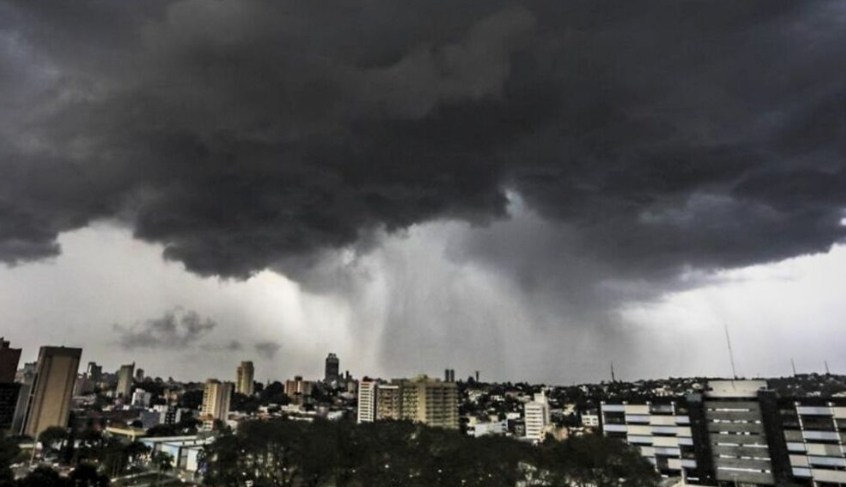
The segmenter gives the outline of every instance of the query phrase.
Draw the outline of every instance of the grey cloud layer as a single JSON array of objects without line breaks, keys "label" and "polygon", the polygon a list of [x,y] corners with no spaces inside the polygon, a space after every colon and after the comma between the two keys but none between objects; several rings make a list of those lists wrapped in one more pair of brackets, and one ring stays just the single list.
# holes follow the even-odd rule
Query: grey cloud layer
[{"label": "grey cloud layer", "polygon": [[128,350],[137,349],[182,349],[195,344],[215,328],[218,324],[210,319],[204,319],[196,312],[177,309],[166,312],[161,318],[150,319],[127,326],[116,324],[113,327],[118,336],[118,344],[123,348]]},{"label": "grey cloud layer", "polygon": [[[360,242],[378,229],[392,231],[443,217],[483,222],[506,214],[506,190],[516,191],[532,210],[567,229],[551,236],[566,240],[568,249],[627,278],[669,277],[686,268],[712,269],[761,262],[824,250],[843,238],[846,191],[846,9],[837,1],[670,2],[666,1],[341,1],[295,2],[220,1],[78,2],[0,0],[0,260],[13,264],[57,254],[56,235],[106,217],[130,226],[137,237],[165,245],[165,255],[199,274],[243,277],[270,266],[297,267],[303,258]],[[505,245],[477,249],[483,259],[507,250]]]}]

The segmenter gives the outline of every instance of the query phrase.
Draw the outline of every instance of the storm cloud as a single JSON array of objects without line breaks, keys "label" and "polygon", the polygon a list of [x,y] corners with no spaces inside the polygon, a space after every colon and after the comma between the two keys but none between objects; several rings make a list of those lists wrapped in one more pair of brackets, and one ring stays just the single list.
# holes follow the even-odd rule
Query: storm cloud
[{"label": "storm cloud", "polygon": [[[838,1],[494,1],[456,0],[275,2],[182,0],[116,3],[0,0],[0,260],[12,265],[58,255],[57,235],[103,220],[130,228],[136,238],[163,245],[165,257],[200,275],[245,278],[268,267],[317,285],[334,280],[333,259],[349,248],[366,255],[382,238],[426,223],[457,220],[489,228],[448,245],[446,256],[460,262],[480,262],[511,278],[531,298],[554,302],[563,294],[584,310],[603,308],[617,294],[632,297],[626,282],[652,283],[646,294],[682,287],[688,275],[825,251],[846,236],[846,69],[846,8]],[[528,219],[497,225],[516,212],[516,201]]]},{"label": "storm cloud", "polygon": [[127,350],[140,349],[177,350],[192,346],[217,326],[216,322],[210,319],[203,319],[197,312],[175,309],[166,312],[162,317],[139,322],[126,326],[115,324],[113,328],[118,337],[118,345]]}]

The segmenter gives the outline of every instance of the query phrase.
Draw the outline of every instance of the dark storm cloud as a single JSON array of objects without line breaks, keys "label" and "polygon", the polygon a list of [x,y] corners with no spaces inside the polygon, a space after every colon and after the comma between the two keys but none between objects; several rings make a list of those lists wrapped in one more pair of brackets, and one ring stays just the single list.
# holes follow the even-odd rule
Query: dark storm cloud
[{"label": "dark storm cloud", "polygon": [[225,351],[229,352],[242,350],[243,346],[241,342],[237,340],[231,340],[224,343],[219,343],[205,344],[201,346],[202,349],[208,351]]},{"label": "dark storm cloud", "polygon": [[139,322],[126,326],[116,324],[112,327],[118,336],[118,344],[123,348],[128,350],[137,349],[183,349],[193,345],[217,326],[216,322],[210,319],[204,319],[196,312],[177,309],[166,312],[162,317]]},{"label": "dark storm cloud", "polygon": [[277,343],[269,341],[261,342],[254,345],[256,351],[262,358],[269,359],[273,359],[281,347],[281,345]]},{"label": "dark storm cloud", "polygon": [[[713,269],[769,261],[825,249],[844,238],[843,211],[846,195],[846,9],[837,1],[487,1],[260,2],[244,1],[73,2],[0,0],[0,107],[0,259],[11,264],[57,254],[56,235],[106,217],[130,226],[137,237],[165,245],[165,255],[199,274],[243,277],[269,266],[296,269],[307,258],[360,242],[379,230],[393,231],[443,217],[485,222],[505,215],[508,189],[516,192],[532,209],[562,229],[549,234],[566,240],[569,250],[603,266],[602,274],[643,279],[671,278],[682,269]],[[540,263],[556,257],[554,239],[533,257]]]}]

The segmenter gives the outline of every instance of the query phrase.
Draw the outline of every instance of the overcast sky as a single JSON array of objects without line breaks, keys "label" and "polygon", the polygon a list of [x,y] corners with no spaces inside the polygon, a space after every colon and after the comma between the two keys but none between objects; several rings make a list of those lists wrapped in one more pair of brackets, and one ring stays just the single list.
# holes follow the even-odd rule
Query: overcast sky
[{"label": "overcast sky", "polygon": [[741,375],[790,373],[790,356],[801,370],[846,371],[843,334],[846,309],[846,49],[846,8],[841,1],[795,1],[411,0],[327,1],[153,0],[142,2],[0,0],[0,331],[33,360],[40,344],[82,345],[85,358],[112,367],[134,360],[151,374],[194,379],[232,376],[238,360],[255,359],[259,379],[320,375],[324,356],[332,350],[354,374],[390,377],[455,368],[460,377],[481,369],[483,378],[568,383],[606,379],[611,359],[621,378],[730,373],[723,326],[729,325]]}]

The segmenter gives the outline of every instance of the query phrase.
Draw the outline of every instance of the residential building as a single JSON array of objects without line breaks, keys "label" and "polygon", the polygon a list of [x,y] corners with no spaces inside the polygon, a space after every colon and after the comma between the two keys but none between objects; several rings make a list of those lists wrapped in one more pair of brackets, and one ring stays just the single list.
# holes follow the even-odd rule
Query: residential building
[{"label": "residential building", "polygon": [[131,394],[135,364],[133,363],[126,365],[122,365],[119,370],[118,375],[118,381],[115,393],[115,398],[124,398],[129,399]]},{"label": "residential building", "polygon": [[306,398],[311,396],[313,386],[313,382],[304,380],[302,376],[296,376],[293,380],[286,381],[285,392],[291,401],[301,405]]},{"label": "residential building", "polygon": [[236,374],[236,393],[252,396],[254,393],[254,364],[250,361],[244,361],[237,367]]},{"label": "residential building", "polygon": [[548,401],[543,391],[534,395],[534,399],[524,405],[525,437],[530,440],[537,442],[544,440],[550,424],[550,409]]},{"label": "residential building", "polygon": [[459,425],[458,404],[458,393],[457,384],[444,382],[422,375],[413,379],[397,381],[401,389],[402,413],[402,419],[423,423],[431,426],[452,429],[458,429]]},{"label": "residential building", "polygon": [[18,407],[19,398],[21,390],[21,384],[14,382],[20,357],[21,350],[10,348],[10,342],[0,337],[0,430],[5,431],[9,431],[12,429]]},{"label": "residential building", "polygon": [[377,396],[378,382],[365,377],[359,384],[358,389],[358,402],[357,419],[358,423],[371,422],[376,421]]},{"label": "residential building", "polygon": [[233,389],[232,383],[222,382],[215,379],[208,379],[205,385],[201,417],[205,431],[214,429],[215,424],[218,420],[225,422],[228,418],[231,397]]},{"label": "residential building", "polygon": [[682,398],[658,398],[638,404],[601,404],[601,420],[603,434],[620,438],[638,447],[641,453],[666,477],[682,477],[690,484],[735,486],[776,485],[792,485],[823,487],[846,484],[846,398],[828,397],[780,397],[768,388],[765,381],[728,380],[709,382],[704,394],[695,394]]},{"label": "residential building", "polygon": [[52,426],[67,427],[72,398],[82,351],[78,348],[54,347],[41,347],[37,364],[35,376],[24,422],[24,434],[34,438],[47,428]]},{"label": "residential building", "polygon": [[581,415],[581,425],[586,428],[596,428],[600,426],[600,418],[598,413],[596,410],[592,410],[586,412]]},{"label": "residential building", "polygon": [[87,367],[86,374],[89,379],[93,382],[96,383],[100,381],[102,376],[102,366],[94,362],[89,362]]},{"label": "residential building", "polygon": [[21,384],[10,382],[0,382],[0,431],[11,431],[12,429],[16,413],[18,409],[19,396],[21,391]]},{"label": "residential building", "polygon": [[376,420],[398,420],[402,418],[402,398],[400,386],[396,384],[379,384],[376,391]]},{"label": "residential building", "polygon": [[134,377],[135,381],[139,383],[144,381],[145,377],[145,373],[144,369],[140,368],[138,368],[135,372]]},{"label": "residential building", "polygon": [[324,381],[327,383],[337,383],[341,377],[340,372],[339,359],[335,353],[330,353],[325,360],[325,370]]},{"label": "residential building", "polygon": [[1,337],[0,338],[0,383],[14,383],[21,354],[21,349],[10,348],[10,342]]},{"label": "residential building", "polygon": [[142,389],[137,389],[132,393],[131,403],[132,407],[145,408],[149,407],[152,399],[152,394]]}]

